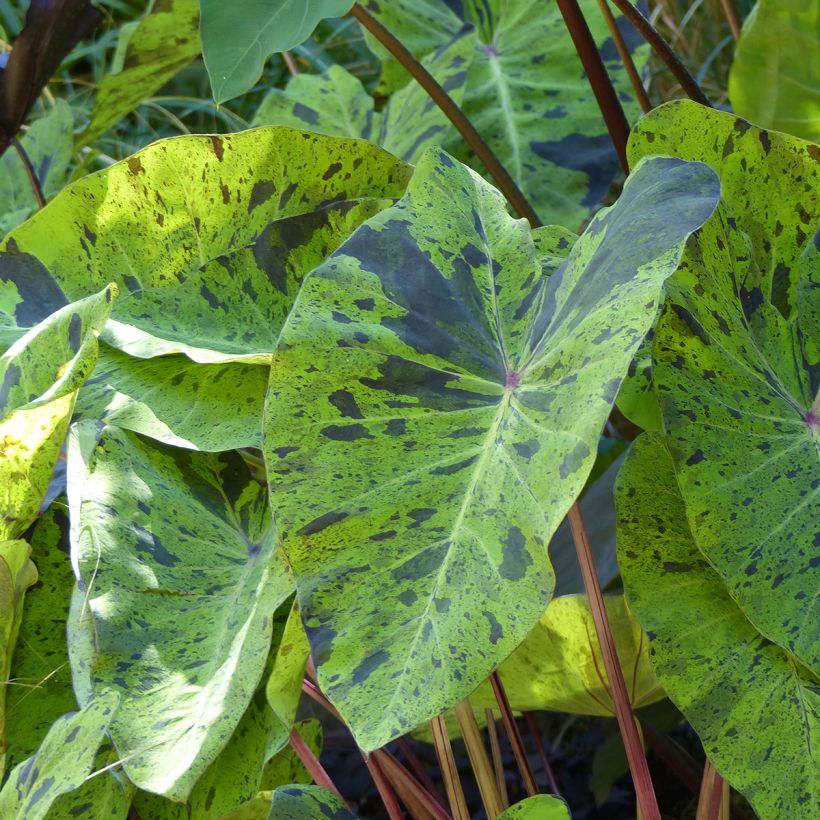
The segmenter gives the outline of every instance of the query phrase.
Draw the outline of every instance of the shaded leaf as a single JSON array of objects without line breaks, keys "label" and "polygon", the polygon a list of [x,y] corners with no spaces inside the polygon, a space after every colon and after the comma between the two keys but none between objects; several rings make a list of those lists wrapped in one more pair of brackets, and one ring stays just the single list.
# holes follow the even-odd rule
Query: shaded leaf
[{"label": "shaded leaf", "polygon": [[238,363],[199,364],[182,355],[163,356],[152,359],[137,359],[103,344],[97,367],[79,393],[75,407],[75,417],[95,419],[130,430],[174,446],[209,451],[218,451],[261,446],[261,421],[264,395],[268,380],[268,367]]},{"label": "shaded leaf", "polygon": [[[820,330],[817,313],[808,308],[820,277],[820,265],[802,268],[799,257],[820,219],[820,164],[815,146],[789,136],[753,128],[742,120],[692,104],[667,106],[645,118],[632,136],[633,154],[682,148],[684,157],[695,152],[721,168],[723,197],[719,210],[691,242],[681,268],[667,287],[668,299],[656,326],[653,347],[653,377],[678,481],[697,545],[723,579],[734,599],[757,629],[820,673],[820,645],[809,626],[812,616],[806,598],[817,585],[818,505],[818,418],[815,412],[820,381],[816,343]],[[755,185],[749,186],[749,174],[755,174]],[[703,148],[703,132],[710,136]]]},{"label": "shaded leaf", "polygon": [[[524,641],[498,668],[512,708],[518,711],[547,710],[589,715],[614,716],[615,710],[587,597],[583,595],[555,597],[535,628]],[[638,622],[629,610],[622,595],[609,595],[604,600],[631,703],[635,709],[657,701],[666,696],[649,664],[647,639]],[[497,703],[491,687],[486,681],[470,697],[471,705],[480,708],[495,708]]]},{"label": "shaded leaf", "polygon": [[238,360],[267,362],[303,275],[318,264],[357,226],[403,193],[410,168],[385,152],[360,141],[334,139],[283,128],[269,128],[218,137],[184,137],[159,141],[123,162],[74,183],[6,239],[0,259],[0,307],[18,324],[43,305],[79,298],[114,278],[123,292],[103,338],[127,352],[144,358],[182,351],[198,362]]},{"label": "shaded leaf", "polygon": [[[23,614],[23,604],[26,590],[37,581],[37,569],[29,558],[30,548],[27,542],[20,540],[0,541],[0,673],[3,682],[11,680],[10,672],[12,658]],[[5,709],[5,702],[8,684],[4,683],[0,689],[0,777],[5,769],[7,739]]]},{"label": "shaded leaf", "polygon": [[74,582],[68,551],[68,518],[61,505],[53,505],[38,522],[31,535],[32,552],[37,568],[38,581],[27,593],[19,632],[9,677],[14,683],[6,687],[6,725],[8,766],[13,767],[36,752],[50,725],[60,716],[78,707],[72,690],[66,647],[66,619],[71,591]]},{"label": "shaded leaf", "polygon": [[[466,22],[475,26],[477,37],[473,58],[470,63],[462,109],[519,186],[544,223],[558,223],[575,228],[602,199],[620,170],[615,152],[557,4],[545,4],[537,0],[511,0],[503,3],[466,0],[457,4],[431,0],[421,4],[407,0],[364,3],[370,11],[420,59],[457,36]],[[581,6],[629,119],[636,119],[640,110],[596,0],[582,0]],[[648,48],[623,16],[616,19],[640,70],[648,56]],[[443,146],[461,160],[481,169],[459,136]]]},{"label": "shaded leaf", "polygon": [[353,0],[276,0],[272,3],[267,0],[239,0],[229,5],[217,0],[200,0],[202,51],[216,102],[224,102],[245,92],[260,78],[265,60],[273,53],[289,50],[308,38],[318,22],[326,17],[341,17],[353,6]]},{"label": "shaded leaf", "polygon": [[[339,66],[333,66],[322,76],[300,74],[290,80],[285,90],[273,89],[263,101],[254,119],[255,125],[287,125],[331,135],[360,137],[380,145],[395,155],[409,162],[416,162],[426,148],[443,142],[452,129],[448,119],[417,82],[411,82],[391,96],[383,112],[375,112],[374,102],[358,79]],[[458,105],[462,102],[469,63],[474,53],[475,35],[471,29],[466,29],[451,42],[434,51],[421,62]]]},{"label": "shaded leaf", "polygon": [[784,131],[814,142],[820,141],[820,60],[815,58],[820,51],[820,6],[812,0],[758,0],[744,23],[729,75],[729,94],[734,112],[764,127]]},{"label": "shaded leaf", "polygon": [[144,16],[126,33],[124,26],[120,28],[120,38],[127,37],[127,44],[119,55],[121,64],[116,72],[105,74],[98,88],[90,121],[78,141],[81,146],[87,144],[114,125],[165,84],[200,53],[199,22],[199,5],[197,0],[153,0]]},{"label": "shaded leaf", "polygon": [[[33,121],[20,140],[25,151],[32,163],[45,196],[49,198],[65,186],[73,151],[73,119],[71,109],[65,100],[57,99],[46,115]],[[0,199],[2,210],[0,217],[0,237],[4,235],[21,223],[37,209],[38,205],[24,166],[16,151],[9,151],[0,158]]]},{"label": "shaded leaf", "polygon": [[35,755],[18,765],[11,773],[0,794],[0,816],[14,820],[39,820],[46,817],[52,804],[59,796],[82,786],[93,765],[96,754],[116,710],[117,696],[112,694],[93,700],[78,712],[67,714],[55,721]]},{"label": "shaded leaf", "polygon": [[274,552],[276,542],[263,488],[250,479],[242,459],[232,453],[216,456],[163,447],[123,431],[81,423],[69,443],[68,491],[72,520],[78,523],[72,538],[72,554],[91,621],[91,668],[84,673],[80,662],[76,675],[89,674],[92,693],[119,692],[123,701],[110,733],[129,777],[138,787],[182,801],[229,740],[246,709],[262,675],[269,648],[273,611],[291,591],[289,576]]},{"label": "shaded leaf", "polygon": [[264,452],[288,562],[295,573],[302,614],[323,690],[340,710],[364,750],[374,749],[463,699],[526,637],[543,613],[555,582],[545,546],[590,474],[599,437],[622,376],[649,324],[664,279],[676,268],[686,236],[709,216],[719,196],[716,178],[708,168],[671,159],[650,160],[637,168],[616,207],[599,214],[563,264],[571,239],[559,228],[531,233],[524,221],[509,218],[499,192],[442,152],[429,151],[420,162],[405,199],[368,222],[305,281],[275,353],[266,407]]},{"label": "shaded leaf", "polygon": [[748,799],[761,819],[766,820],[804,816],[818,803],[816,765],[810,738],[817,733],[820,709],[815,678],[790,654],[772,643],[756,630],[733,601],[722,582],[696,546],[670,452],[661,437],[647,433],[636,441],[621,474],[617,490],[619,561],[629,602],[651,638],[651,660],[668,694],[700,736],[706,752],[725,779]]},{"label": "shaded leaf", "polygon": [[290,785],[280,787],[274,792],[269,814],[267,820],[353,820],[353,816],[341,800],[329,791],[320,787],[311,785]]},{"label": "shaded leaf", "polygon": [[517,817],[526,820],[570,820],[571,816],[567,804],[560,798],[550,795],[537,795],[527,798],[511,806],[499,815],[499,820],[512,820]]}]

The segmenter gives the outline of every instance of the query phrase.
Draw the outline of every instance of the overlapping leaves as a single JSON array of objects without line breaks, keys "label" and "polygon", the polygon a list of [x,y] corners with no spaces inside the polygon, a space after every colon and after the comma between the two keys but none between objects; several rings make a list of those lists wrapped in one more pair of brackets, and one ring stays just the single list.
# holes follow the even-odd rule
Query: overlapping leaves
[{"label": "overlapping leaves", "polygon": [[706,167],[663,158],[644,163],[636,171],[617,206],[597,217],[563,264],[571,238],[559,228],[531,232],[507,215],[500,194],[445,154],[432,150],[421,160],[406,198],[365,225],[307,279],[283,331],[272,369],[265,419],[265,455],[289,563],[295,572],[303,616],[323,687],[352,727],[362,748],[372,749],[461,700],[527,635],[543,612],[554,582],[545,546],[589,474],[601,429],[632,354],[649,326],[662,283],[676,267],[686,237],[710,215],[718,198],[717,178]]},{"label": "overlapping leaves", "polygon": [[698,733],[706,752],[724,777],[748,798],[762,820],[805,816],[817,802],[816,753],[812,746],[820,725],[820,706],[816,679],[795,656],[770,641],[755,628],[728,593],[722,580],[698,548],[695,517],[687,512],[688,503],[680,488],[675,459],[662,437],[646,433],[636,443],[620,475],[618,491],[618,539],[619,561],[629,602],[650,635],[653,664],[667,692]]},{"label": "overlapping leaves", "polygon": [[215,456],[162,447],[115,428],[99,431],[93,424],[82,423],[73,435],[69,457],[69,503],[73,522],[72,555],[84,600],[81,618],[90,619],[84,654],[72,656],[76,690],[81,694],[83,676],[94,697],[111,692],[121,693],[122,703],[110,731],[129,778],[141,788],[182,800],[231,736],[262,676],[270,644],[272,613],[292,589],[285,569],[274,557],[275,540],[264,489],[250,479],[243,462],[234,454]]}]

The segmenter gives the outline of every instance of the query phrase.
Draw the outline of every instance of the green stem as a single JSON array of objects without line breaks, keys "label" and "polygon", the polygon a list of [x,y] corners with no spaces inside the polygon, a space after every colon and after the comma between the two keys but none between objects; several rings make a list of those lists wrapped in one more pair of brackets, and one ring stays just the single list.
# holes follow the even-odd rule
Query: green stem
[{"label": "green stem", "polygon": [[537,227],[540,223],[536,213],[513,179],[475,128],[459,107],[441,86],[407,48],[360,4],[356,3],[350,12],[401,64],[428,94],[459,132],[476,156],[484,165],[496,184],[518,215],[529,220],[533,227]]}]

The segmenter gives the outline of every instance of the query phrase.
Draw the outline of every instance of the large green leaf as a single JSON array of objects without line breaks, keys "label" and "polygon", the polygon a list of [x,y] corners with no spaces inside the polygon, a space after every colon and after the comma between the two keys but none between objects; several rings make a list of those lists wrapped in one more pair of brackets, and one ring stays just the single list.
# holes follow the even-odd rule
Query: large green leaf
[{"label": "large green leaf", "polygon": [[820,141],[820,46],[820,5],[814,0],[758,0],[744,23],[729,76],[729,94],[734,112],[764,127],[791,133],[809,140]]},{"label": "large green leaf", "polygon": [[124,291],[103,337],[130,354],[145,357],[182,351],[202,363],[231,360],[267,361],[303,275],[319,263],[358,225],[403,193],[410,168],[382,150],[361,141],[337,139],[281,128],[268,128],[219,137],[183,137],[157,142],[122,163],[76,182],[7,238],[0,255],[0,309],[21,326],[31,313],[84,296],[114,279]]},{"label": "large green leaf", "polygon": [[328,790],[312,785],[287,785],[275,790],[267,820],[354,820],[354,817],[340,799]]},{"label": "large green leaf", "polygon": [[268,380],[268,368],[260,365],[237,363],[197,364],[181,354],[150,359],[135,358],[103,344],[97,367],[79,393],[74,412],[76,417],[96,419],[146,435],[170,445],[207,451],[221,451],[246,447],[260,447],[263,400]]},{"label": "large green leaf", "polygon": [[543,612],[555,582],[545,546],[582,487],[595,458],[599,434],[632,354],[651,323],[663,280],[675,270],[686,237],[708,217],[718,200],[717,179],[707,167],[669,159],[651,160],[637,168],[617,206],[598,215],[562,265],[572,237],[559,228],[531,232],[524,221],[509,218],[501,194],[442,152],[431,151],[422,158],[405,199],[361,227],[333,256],[306,279],[275,353],[266,407],[264,451],[288,561],[295,572],[302,613],[323,688],[351,726],[362,748],[373,749],[460,701],[527,636]]},{"label": "large green leaf", "polygon": [[23,614],[23,604],[26,590],[37,581],[37,569],[30,559],[30,548],[27,542],[20,540],[0,541],[0,674],[4,683],[0,689],[0,778],[5,769],[6,755],[6,731],[5,702],[8,683],[11,679],[10,671],[12,658]]},{"label": "large green leaf", "polygon": [[326,17],[341,17],[354,5],[352,0],[240,0],[227,4],[218,0],[200,0],[201,12],[201,33],[203,57],[209,74],[215,100],[222,103],[247,91],[260,78],[265,60],[273,53],[289,50],[309,37],[318,22]]},{"label": "large green leaf", "polygon": [[69,441],[68,489],[72,522],[72,553],[91,622],[92,656],[90,670],[76,669],[80,680],[89,673],[92,693],[119,692],[123,701],[110,733],[129,777],[138,787],[180,800],[186,799],[194,783],[227,743],[247,707],[263,673],[269,647],[273,611],[292,589],[288,574],[274,552],[276,541],[267,506],[265,490],[250,479],[244,463],[236,454],[212,455],[167,448],[112,427],[101,431],[83,422]]},{"label": "large green leaf", "polygon": [[[373,99],[365,90],[361,82],[337,64],[322,76],[300,74],[290,80],[285,90],[273,89],[261,104],[254,121],[255,125],[286,125],[332,135],[360,137],[378,144],[408,162],[415,162],[429,146],[443,143],[451,128],[449,121],[418,83],[409,83],[390,98],[383,112],[376,112]],[[458,105],[462,102],[469,63],[473,56],[475,45],[475,32],[466,30],[423,60],[426,68]]]},{"label": "large green leaf", "polygon": [[[548,710],[590,715],[615,716],[615,710],[590,608],[585,595],[554,597],[535,628],[519,647],[498,667],[512,708],[518,711]],[[605,603],[624,677],[633,707],[640,708],[661,699],[665,696],[649,664],[647,639],[640,625],[629,610],[622,595],[606,596]],[[495,708],[497,703],[491,686],[485,682],[470,697],[471,705],[481,708]]]},{"label": "large green leaf", "polygon": [[[468,73],[462,108],[512,176],[545,223],[558,223],[575,228],[602,199],[618,172],[618,163],[612,144],[557,4],[537,0],[466,0],[458,4],[429,0],[421,5],[407,0],[365,3],[369,10],[420,58],[457,37],[465,22],[475,26],[478,37]],[[636,118],[640,110],[596,0],[582,0],[581,5],[629,119]],[[444,146],[461,160],[475,162],[459,136]],[[618,16],[618,23],[632,51],[642,42],[630,24]],[[639,69],[649,55],[644,44],[634,53]]]},{"label": "large green leaf", "polygon": [[111,695],[102,698],[95,698],[80,711],[62,716],[52,726],[35,755],[18,765],[10,774],[0,794],[0,816],[9,820],[39,820],[46,817],[53,802],[61,795],[80,787],[91,769],[97,752],[116,709],[117,696]]},{"label": "large green leaf", "polygon": [[93,368],[97,358],[98,334],[110,313],[116,286],[110,286],[101,292],[60,309],[17,339],[0,359],[0,539],[18,538],[33,521],[45,496],[68,426],[76,392]]},{"label": "large green leaf", "polygon": [[[57,99],[46,115],[32,122],[20,141],[34,168],[45,196],[50,197],[59,191],[65,184],[73,151],[73,119],[70,105],[62,99]],[[37,209],[38,205],[24,166],[16,151],[8,149],[0,158],[0,230],[0,238],[21,223]]]},{"label": "large green leaf", "polygon": [[567,805],[561,798],[550,795],[534,795],[509,807],[499,816],[499,820],[570,820],[571,816]]},{"label": "large green leaf", "polygon": [[79,140],[81,145],[92,141],[137,107],[144,100],[160,88],[200,53],[199,22],[199,3],[195,0],[153,0],[143,18],[137,22],[120,27],[117,58],[117,70],[104,76],[98,88],[90,121]]},{"label": "large green leaf", "polygon": [[[816,673],[820,672],[820,646],[813,631],[810,598],[817,586],[818,448],[817,398],[820,381],[816,340],[820,334],[818,314],[809,307],[820,282],[820,264],[801,265],[799,255],[820,220],[820,168],[815,147],[796,138],[752,128],[742,120],[692,105],[676,105],[648,116],[633,135],[633,154],[683,147],[683,157],[695,152],[722,168],[723,202],[689,247],[682,268],[667,287],[668,299],[656,326],[653,347],[653,377],[680,487],[697,545],[726,583],[733,598],[762,633],[791,652]],[[708,133],[707,147],[696,147]]]},{"label": "large green leaf", "polygon": [[38,583],[26,594],[23,617],[12,662],[10,679],[15,682],[6,688],[6,729],[8,766],[13,767],[36,752],[49,727],[60,716],[78,707],[72,690],[66,645],[66,619],[69,599],[74,581],[68,553],[68,519],[62,504],[54,504],[36,524],[31,537],[32,552],[37,566]]},{"label": "large green leaf", "polygon": [[724,584],[698,549],[677,480],[673,458],[661,436],[648,433],[637,440],[621,474],[618,490],[618,531],[619,559],[629,602],[651,637],[651,659],[660,679],[672,699],[698,733],[706,751],[722,775],[749,800],[762,820],[809,816],[818,803],[816,754],[811,746],[820,729],[817,681],[792,655],[772,643],[755,629],[727,592]]}]

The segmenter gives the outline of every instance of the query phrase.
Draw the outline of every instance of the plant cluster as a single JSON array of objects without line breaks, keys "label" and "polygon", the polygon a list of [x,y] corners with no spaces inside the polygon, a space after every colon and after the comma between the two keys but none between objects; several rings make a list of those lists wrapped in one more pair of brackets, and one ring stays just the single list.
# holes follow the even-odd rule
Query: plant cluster
[{"label": "plant cluster", "polygon": [[[598,783],[602,798],[629,764],[638,818],[657,820],[673,811],[654,790],[647,749],[683,778],[696,818],[811,818],[817,809],[818,646],[815,606],[820,539],[820,74],[800,53],[820,49],[818,3],[722,3],[726,17],[705,16],[709,52],[694,78],[652,23],[684,40],[698,3],[674,23],[663,4],[522,0],[155,0],[151,3],[31,0],[26,13],[0,1],[3,39],[11,43],[0,85],[0,443],[0,768],[0,818],[179,820],[354,817],[359,798],[322,758],[324,715],[342,723],[359,749],[385,817],[569,819],[571,810],[537,724],[546,712],[616,718],[626,753]],[[703,745],[703,770],[668,734],[685,723]],[[658,99],[660,65],[690,99]],[[520,725],[533,729],[544,776],[538,783]],[[439,767],[424,766],[412,749],[429,741]],[[646,710],[654,703],[669,724],[658,729]],[[724,97],[712,108],[698,81]],[[470,760],[459,773],[454,738]]]}]

